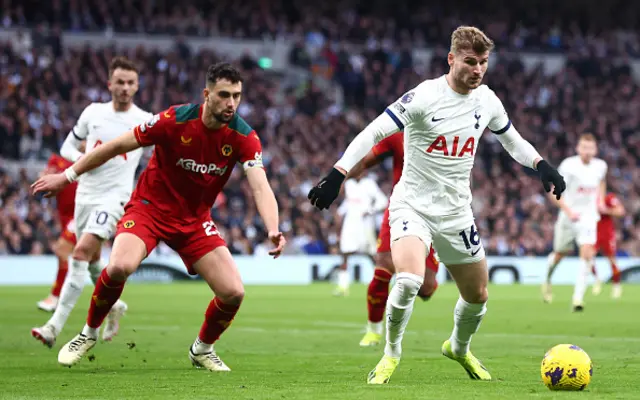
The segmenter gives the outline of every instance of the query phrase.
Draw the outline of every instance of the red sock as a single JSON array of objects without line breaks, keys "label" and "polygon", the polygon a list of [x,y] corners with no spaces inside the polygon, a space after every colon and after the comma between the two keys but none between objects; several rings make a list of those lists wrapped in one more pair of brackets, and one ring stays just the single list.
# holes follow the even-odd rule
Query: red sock
[{"label": "red sock", "polygon": [[375,323],[382,322],[389,293],[389,281],[391,280],[392,274],[387,270],[380,268],[375,268],[374,272],[374,276],[368,287],[367,298],[368,316],[368,320]]},{"label": "red sock", "polygon": [[91,300],[90,307],[87,319],[87,325],[92,328],[99,328],[112,307],[121,295],[126,281],[120,281],[112,280],[109,276],[106,269],[104,269],[101,274],[96,284]]},{"label": "red sock", "polygon": [[65,281],[68,269],[68,260],[59,259],[58,269],[55,282],[54,283],[51,290],[51,295],[58,297],[60,296],[60,292]]},{"label": "red sock", "polygon": [[611,263],[612,273],[612,279],[613,283],[620,283],[621,281],[621,274],[619,269],[615,263]]},{"label": "red sock", "polygon": [[220,335],[229,327],[239,309],[240,305],[225,304],[217,297],[215,297],[210,303],[205,313],[205,319],[198,336],[203,343],[212,344],[219,339]]}]

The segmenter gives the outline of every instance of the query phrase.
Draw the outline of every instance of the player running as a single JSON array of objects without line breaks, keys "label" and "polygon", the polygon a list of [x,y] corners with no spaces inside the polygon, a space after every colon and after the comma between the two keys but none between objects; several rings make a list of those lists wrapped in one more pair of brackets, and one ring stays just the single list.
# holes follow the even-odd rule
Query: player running
[{"label": "player running", "polygon": [[[102,242],[113,237],[117,224],[124,212],[124,206],[131,196],[135,175],[142,153],[142,149],[131,149],[88,173],[79,180],[75,201],[75,230],[78,240],[73,250],[69,271],[61,292],[59,303],[53,315],[44,326],[33,328],[31,332],[32,336],[47,346],[52,347],[63,328],[83,289],[88,273],[95,284],[105,267],[100,259]],[[133,102],[133,98],[138,89],[138,70],[131,61],[123,57],[115,57],[110,64],[108,86],[112,96],[112,101],[107,103],[93,103],[86,107],[62,146],[61,155],[74,163],[84,155],[80,150],[86,140],[87,155],[92,153],[117,137],[123,132],[149,119],[153,115],[140,109]],[[112,309],[102,334],[103,340],[110,340],[117,334],[119,327],[119,320],[128,307],[120,300]],[[64,176],[63,174],[48,176]]]},{"label": "player running", "polygon": [[386,343],[382,359],[368,375],[368,384],[386,384],[400,362],[402,338],[411,314],[417,292],[424,282],[425,260],[432,244],[458,286],[460,297],[454,311],[453,335],[442,344],[443,355],[461,364],[472,379],[490,380],[491,374],[469,350],[470,341],[486,312],[488,271],[484,252],[471,208],[470,174],[478,141],[486,127],[494,132],[502,145],[517,162],[527,167],[537,169],[544,187],[549,192],[554,185],[554,194],[559,198],[566,187],[562,177],[513,127],[501,102],[492,90],[481,84],[488,65],[489,55],[495,44],[478,28],[462,26],[453,31],[451,49],[448,55],[449,73],[439,78],[427,80],[404,94],[398,101],[391,105],[355,138],[330,173],[311,190],[308,196],[314,206],[320,209],[327,209],[335,199],[346,174],[377,142],[399,130],[404,130],[405,163],[400,180],[394,189],[390,201],[391,253],[397,276],[387,304]]},{"label": "player running", "polygon": [[567,190],[565,196],[558,200],[553,200],[560,209],[559,215],[554,228],[553,252],[549,255],[549,261],[546,280],[542,285],[543,299],[546,303],[552,301],[551,277],[555,269],[564,256],[573,250],[574,242],[578,246],[581,266],[576,279],[572,302],[573,312],[581,312],[584,308],[583,300],[587,285],[587,280],[594,264],[594,258],[596,253],[595,246],[597,239],[597,227],[600,216],[598,211],[599,203],[603,199],[606,192],[606,181],[607,165],[605,161],[595,157],[597,153],[597,145],[595,137],[591,134],[582,134],[579,139],[576,149],[577,155],[564,159],[558,169],[562,176],[566,178]]},{"label": "player running", "polygon": [[[600,219],[597,226],[597,240],[595,246],[595,251],[600,253],[609,259],[612,272],[612,283],[613,283],[611,295],[614,299],[620,298],[622,294],[621,277],[620,271],[617,266],[616,253],[616,228],[614,218],[622,218],[625,214],[625,210],[624,206],[614,193],[607,193],[604,199],[604,204],[599,204],[599,209]],[[592,274],[597,275],[594,263]]]},{"label": "player running", "polygon": [[[77,182],[66,187],[57,194],[56,199],[56,206],[61,229],[61,234],[53,246],[53,250],[58,260],[58,268],[55,280],[48,297],[38,302],[37,305],[38,309],[48,312],[52,312],[56,309],[59,299],[60,293],[66,277],[68,269],[68,260],[76,243],[76,237],[72,230]],[[73,164],[57,154],[52,154],[42,174],[60,173]]]},{"label": "player running", "polygon": [[[388,207],[385,211],[378,239],[377,253],[375,257],[375,265],[374,276],[368,287],[367,296],[368,322],[367,330],[359,345],[365,347],[378,345],[382,338],[382,321],[389,293],[389,283],[395,271],[391,254],[389,215]],[[400,179],[404,162],[404,147],[403,132],[397,132],[377,143],[365,157],[349,171],[348,176],[359,174],[364,170],[372,167],[380,163],[388,156],[392,156],[393,166],[393,186],[397,184]],[[432,296],[438,285],[436,278],[439,264],[432,246],[426,260],[424,282],[417,295],[426,301]]]},{"label": "player running", "polygon": [[205,103],[174,106],[156,115],[148,122],[99,147],[81,159],[62,174],[45,176],[32,185],[34,192],[53,194],[78,177],[114,158],[146,146],[155,145],[153,156],[140,178],[117,231],[108,265],[102,273],[92,296],[87,322],[82,331],[63,347],[58,354],[58,363],[72,367],[96,345],[98,328],[123,291],[126,280],[161,240],[166,243],[181,256],[190,274],[199,274],[216,294],[206,310],[204,323],[188,354],[193,365],[213,371],[230,371],[214,350],[214,344],[231,323],[244,296],[244,288],[234,260],[210,215],[210,209],[229,178],[236,163],[242,164],[270,239],[277,246],[268,253],[276,257],[280,256],[286,242],[282,233],[278,231],[278,206],[263,167],[261,142],[256,133],[236,112],[242,96],[242,78],[238,70],[227,62],[209,66],[203,95]]},{"label": "player running", "polygon": [[338,214],[342,216],[342,223],[339,246],[343,261],[338,272],[337,286],[334,292],[336,296],[348,296],[350,283],[347,269],[349,257],[355,254],[364,254],[371,257],[375,254],[376,243],[374,215],[385,210],[387,199],[374,179],[358,174],[346,180],[344,185],[345,199],[338,209]]}]

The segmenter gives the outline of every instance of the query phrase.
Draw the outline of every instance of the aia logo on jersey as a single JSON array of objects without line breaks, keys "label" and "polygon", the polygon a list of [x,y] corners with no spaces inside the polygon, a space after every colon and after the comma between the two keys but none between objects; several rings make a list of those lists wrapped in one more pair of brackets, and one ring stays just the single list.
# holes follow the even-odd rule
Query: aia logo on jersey
[{"label": "aia logo on jersey", "polygon": [[454,136],[451,145],[447,142],[447,138],[441,135],[437,137],[435,141],[430,145],[426,151],[428,153],[440,153],[444,156],[460,158],[466,156],[474,157],[475,145],[475,138],[472,136],[467,139],[461,147],[460,144],[460,136]]},{"label": "aia logo on jersey", "polygon": [[233,150],[231,145],[226,144],[222,146],[221,151],[224,156],[228,157],[232,154]]},{"label": "aia logo on jersey", "polygon": [[176,164],[176,166],[179,166],[188,171],[204,174],[211,174],[221,176],[225,174],[227,170],[227,166],[220,168],[216,164],[212,163],[208,164],[198,164],[195,160],[191,159],[186,159],[180,158]]}]

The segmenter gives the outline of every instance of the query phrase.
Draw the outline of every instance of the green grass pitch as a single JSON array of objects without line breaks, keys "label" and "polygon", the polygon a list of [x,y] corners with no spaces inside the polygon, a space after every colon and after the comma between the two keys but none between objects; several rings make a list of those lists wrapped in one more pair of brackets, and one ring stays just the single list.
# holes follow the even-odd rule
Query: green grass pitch
[{"label": "green grass pitch", "polygon": [[[0,399],[11,399],[404,399],[491,399],[556,398],[629,399],[640,398],[637,381],[640,374],[640,289],[628,285],[621,301],[610,300],[608,287],[599,297],[588,296],[584,314],[572,314],[569,307],[571,287],[556,287],[554,304],[542,304],[537,286],[491,286],[487,316],[472,343],[473,351],[493,373],[494,382],[472,382],[458,364],[440,355],[440,344],[449,336],[457,293],[453,284],[443,285],[431,301],[424,303],[418,300],[404,341],[404,358],[387,386],[367,386],[365,377],[381,357],[382,348],[360,348],[358,344],[366,322],[365,285],[354,285],[348,298],[331,297],[332,286],[323,284],[301,287],[247,287],[245,301],[235,321],[216,346],[219,355],[232,369],[231,373],[215,374],[192,368],[187,357],[187,350],[197,334],[211,293],[204,283],[129,284],[123,297],[130,305],[119,335],[112,343],[99,343],[92,352],[95,357],[69,369],[57,365],[57,350],[83,326],[92,287],[87,287],[54,349],[49,350],[30,337],[30,328],[45,322],[49,315],[36,309],[35,304],[48,290],[43,287],[0,287]],[[558,343],[576,343],[589,353],[594,363],[594,380],[584,393],[552,393],[541,383],[540,362],[546,350]]]}]

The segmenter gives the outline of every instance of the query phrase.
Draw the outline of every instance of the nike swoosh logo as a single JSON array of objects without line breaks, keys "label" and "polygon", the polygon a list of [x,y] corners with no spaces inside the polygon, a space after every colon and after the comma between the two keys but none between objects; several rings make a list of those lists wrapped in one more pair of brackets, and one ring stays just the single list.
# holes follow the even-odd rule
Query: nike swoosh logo
[{"label": "nike swoosh logo", "polygon": [[168,119],[171,118],[171,114],[170,116],[169,112],[166,112],[162,115],[164,115],[164,117]]},{"label": "nike swoosh logo", "polygon": [[480,251],[481,247],[471,253],[471,256],[474,256]]},{"label": "nike swoosh logo", "polygon": [[444,120],[446,118],[441,118],[437,119],[434,117],[436,116],[432,117],[432,122],[436,122]]}]

